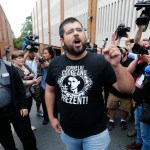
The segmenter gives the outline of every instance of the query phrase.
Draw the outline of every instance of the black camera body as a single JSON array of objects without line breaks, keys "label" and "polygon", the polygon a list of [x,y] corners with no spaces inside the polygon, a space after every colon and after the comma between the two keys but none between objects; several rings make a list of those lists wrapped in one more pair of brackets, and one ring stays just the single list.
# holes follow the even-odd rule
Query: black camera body
[{"label": "black camera body", "polygon": [[92,53],[96,53],[97,51],[97,45],[95,44],[94,43],[93,47],[91,47],[89,41],[86,46],[87,46],[86,49],[88,51]]},{"label": "black camera body", "polygon": [[130,32],[130,27],[126,27],[124,23],[123,23],[119,24],[119,25],[116,30],[115,32],[116,38],[115,40],[119,39],[117,38],[128,37],[127,32]]},{"label": "black camera body", "polygon": [[103,50],[105,48],[107,44],[108,38],[106,38],[102,41],[104,42],[103,46]]},{"label": "black camera body", "polygon": [[150,48],[150,47],[148,47],[144,48],[144,47],[138,44],[134,44],[134,46],[132,48],[132,52],[136,54],[147,54],[148,56],[148,51]]},{"label": "black camera body", "polygon": [[[41,44],[37,42],[34,40],[39,39],[39,36],[34,34],[35,35],[31,35],[31,34],[27,36],[26,36],[23,41],[22,44],[22,50],[25,50],[26,49],[32,52],[36,52],[39,50],[34,46],[38,46]],[[29,46],[30,44],[31,48],[26,48],[28,44]]]},{"label": "black camera body", "polygon": [[144,9],[142,11],[141,15],[136,19],[136,23],[138,26],[141,25],[145,25],[145,27],[143,31],[144,32],[145,32],[148,26],[150,19],[150,0],[144,1],[142,0],[141,2],[141,0],[134,5],[135,6],[137,11],[143,8],[144,7]]}]

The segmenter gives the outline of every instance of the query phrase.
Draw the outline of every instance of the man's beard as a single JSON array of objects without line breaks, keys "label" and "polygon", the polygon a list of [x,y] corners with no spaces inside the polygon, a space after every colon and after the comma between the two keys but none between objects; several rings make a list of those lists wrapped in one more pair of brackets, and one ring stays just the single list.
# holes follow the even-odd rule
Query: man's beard
[{"label": "man's beard", "polygon": [[85,41],[83,42],[82,43],[82,48],[80,49],[74,49],[73,46],[68,46],[65,42],[64,45],[63,47],[65,51],[73,55],[79,56],[80,55],[86,50],[86,41]]}]

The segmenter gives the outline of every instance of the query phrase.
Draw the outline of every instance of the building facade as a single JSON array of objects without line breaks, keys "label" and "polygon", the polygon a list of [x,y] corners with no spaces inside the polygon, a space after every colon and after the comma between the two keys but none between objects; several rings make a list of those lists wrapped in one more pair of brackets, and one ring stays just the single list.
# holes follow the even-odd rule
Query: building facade
[{"label": "building facade", "polygon": [[[141,10],[137,11],[135,7],[133,6],[139,1],[137,0],[37,0],[36,5],[33,9],[32,15],[33,29],[33,33],[38,34],[40,38],[39,37],[39,42],[43,44],[42,46],[47,45],[51,45],[55,46],[60,47],[59,28],[60,23],[66,18],[69,17],[75,17],[80,20],[85,28],[87,28],[87,36],[88,40],[99,45],[103,44],[103,39],[108,38],[108,42],[110,42],[111,36],[111,35],[116,29],[121,22],[124,22],[126,26],[131,28],[129,33],[128,34],[130,38],[134,38],[137,27],[135,23],[136,18],[141,14]],[[149,38],[150,26],[148,26],[147,31],[143,33],[143,37],[141,38]]]},{"label": "building facade", "polygon": [[9,55],[10,52],[14,50],[14,46],[13,41],[12,32],[10,24],[4,12],[2,7],[1,6],[0,4],[0,53],[3,55]]}]

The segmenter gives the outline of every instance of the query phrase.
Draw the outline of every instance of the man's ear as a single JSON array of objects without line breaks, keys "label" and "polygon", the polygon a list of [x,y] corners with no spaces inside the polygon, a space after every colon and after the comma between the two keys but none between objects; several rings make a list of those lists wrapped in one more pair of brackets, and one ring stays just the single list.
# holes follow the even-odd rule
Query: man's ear
[{"label": "man's ear", "polygon": [[60,42],[62,47],[64,46],[64,39],[62,38],[60,38]]}]

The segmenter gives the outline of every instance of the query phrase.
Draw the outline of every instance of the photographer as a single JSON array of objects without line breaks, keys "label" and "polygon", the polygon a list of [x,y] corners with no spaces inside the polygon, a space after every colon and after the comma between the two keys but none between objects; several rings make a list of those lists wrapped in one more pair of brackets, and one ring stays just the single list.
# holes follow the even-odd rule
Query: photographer
[{"label": "photographer", "polygon": [[[43,48],[42,53],[42,57],[38,55],[38,54],[34,52],[34,56],[36,57],[40,64],[41,71],[42,77],[41,87],[40,91],[41,95],[41,99],[43,110],[43,115],[44,119],[43,121],[43,125],[47,125],[49,121],[48,115],[45,103],[45,89],[46,85],[45,81],[48,69],[48,67],[51,61],[54,57],[54,51],[52,47],[51,46]],[[55,110],[55,114],[57,117],[57,111],[55,108],[56,112]]]},{"label": "photographer", "polygon": [[[144,70],[146,66],[150,64],[150,54],[149,50],[147,50],[147,54],[143,53],[143,51],[140,51],[142,52],[137,55],[139,55],[137,59],[136,59],[129,65],[128,70],[130,72],[134,74],[135,78],[135,86],[136,86],[135,90],[133,94],[133,98],[136,104],[134,113],[135,121],[135,127],[137,131],[136,141],[133,143],[129,145],[127,145],[127,149],[139,149],[146,150],[150,149],[150,124],[144,123],[139,120],[142,112],[142,108],[143,100],[146,99],[147,101],[147,97],[150,97],[150,94],[148,89],[143,88],[143,81],[145,76],[145,72]],[[138,26],[138,30],[136,35],[135,38],[135,44],[141,44],[140,40],[142,35],[142,33],[145,28],[145,26]],[[148,47],[150,46],[150,45],[148,41],[146,43],[147,48]],[[144,39],[141,46],[145,45],[145,41]]]},{"label": "photographer", "polygon": [[[37,70],[38,69],[38,65],[36,57],[34,56],[34,52],[33,52],[30,50],[26,50],[24,57],[24,61],[27,66],[33,71],[36,78],[40,76],[40,75]],[[31,88],[33,88],[33,92],[32,90],[34,99],[36,101],[36,105],[37,111],[36,115],[40,117],[43,117],[43,113],[40,111],[41,102],[40,93],[40,84],[36,85],[35,85]],[[28,44],[27,49],[30,49],[31,46],[29,45]]]}]

